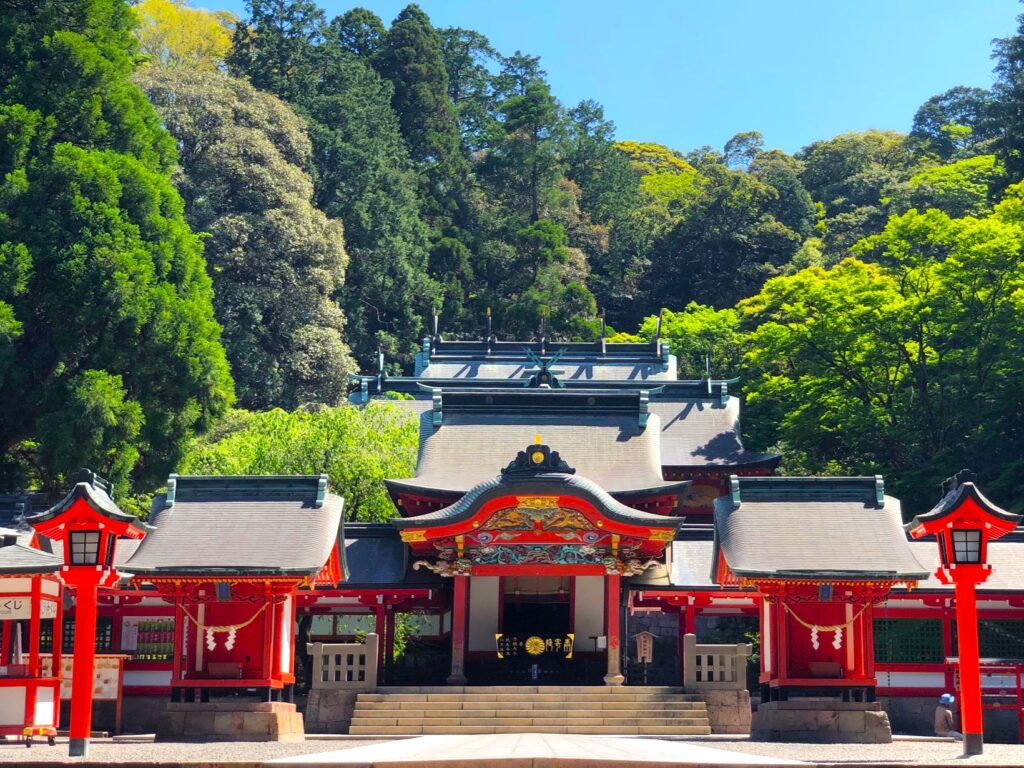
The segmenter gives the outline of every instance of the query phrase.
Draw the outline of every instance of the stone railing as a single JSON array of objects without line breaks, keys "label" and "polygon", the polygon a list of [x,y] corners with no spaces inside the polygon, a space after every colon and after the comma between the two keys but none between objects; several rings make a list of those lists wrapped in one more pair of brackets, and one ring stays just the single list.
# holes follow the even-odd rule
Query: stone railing
[{"label": "stone railing", "polygon": [[363,643],[339,643],[335,644],[307,643],[307,653],[313,657],[313,670],[311,685],[312,689],[331,690],[353,690],[372,689],[377,687],[378,646],[378,636],[374,633],[368,633]]},{"label": "stone railing", "polygon": [[694,634],[685,634],[684,639],[684,687],[689,690],[745,690],[747,657],[751,654],[752,648],[751,644],[720,645],[698,644]]}]

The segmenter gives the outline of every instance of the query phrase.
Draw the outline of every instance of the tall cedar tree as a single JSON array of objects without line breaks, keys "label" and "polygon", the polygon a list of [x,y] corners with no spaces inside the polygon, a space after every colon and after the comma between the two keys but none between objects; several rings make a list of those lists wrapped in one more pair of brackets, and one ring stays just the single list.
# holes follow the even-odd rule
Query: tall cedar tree
[{"label": "tall cedar tree", "polygon": [[[358,362],[365,370],[373,365],[379,345],[404,366],[410,364],[422,323],[435,301],[436,286],[427,274],[428,230],[421,216],[417,177],[391,107],[393,87],[359,57],[376,50],[385,28],[372,13],[359,8],[333,20],[325,30],[321,16],[291,8],[302,2],[283,2],[257,12],[258,0],[252,0],[247,34],[236,36],[236,49],[229,61],[232,72],[289,101],[307,121],[312,147],[315,205],[345,224],[346,248],[351,257],[345,287],[337,295],[348,321],[347,337]],[[272,67],[264,64],[293,45],[288,40],[321,40],[297,59],[289,77],[299,88],[265,74],[285,65],[284,59]]]},{"label": "tall cedar tree", "polygon": [[409,5],[399,13],[372,60],[375,67],[394,87],[392,105],[398,117],[400,129],[414,161],[426,166],[437,165],[444,167],[460,163],[457,115],[448,93],[448,78],[441,52],[441,38],[424,12],[417,5]]},{"label": "tall cedar tree", "polygon": [[336,404],[345,398],[349,375],[356,367],[342,338],[346,320],[334,297],[343,285],[347,261],[342,223],[328,218],[312,204],[313,184],[306,171],[312,151],[303,121],[282,101],[224,73],[147,67],[136,76],[180,146],[182,171],[178,185],[186,201],[186,215],[193,228],[209,233],[205,252],[214,281],[216,318],[223,324],[225,344],[242,406],[249,408],[293,407],[310,402]]},{"label": "tall cedar tree", "polygon": [[123,492],[133,477],[144,485],[157,482],[174,467],[188,438],[209,426],[232,403],[233,389],[212,308],[212,293],[199,239],[186,225],[181,198],[170,183],[175,147],[143,93],[129,81],[137,52],[131,9],[119,0],[5,0],[0,7],[0,361],[0,455],[8,471],[5,484],[36,482],[59,488],[77,468],[87,465],[109,475]]},{"label": "tall cedar tree", "polygon": [[308,76],[315,47],[322,39],[324,24],[324,13],[312,0],[247,0],[248,19],[236,27],[231,51],[226,60],[230,71],[245,74],[257,89],[265,90],[293,102],[309,85]]}]

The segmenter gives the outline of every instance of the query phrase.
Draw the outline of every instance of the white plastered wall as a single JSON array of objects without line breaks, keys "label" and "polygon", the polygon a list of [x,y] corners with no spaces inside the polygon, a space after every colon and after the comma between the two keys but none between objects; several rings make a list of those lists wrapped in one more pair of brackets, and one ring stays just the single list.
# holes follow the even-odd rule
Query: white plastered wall
[{"label": "white plastered wall", "polygon": [[499,576],[484,577],[470,576],[468,651],[495,651],[495,634],[499,632],[499,614],[501,601]]},{"label": "white plastered wall", "polygon": [[575,636],[575,647],[581,651],[596,651],[593,636],[604,636],[605,580],[603,576],[577,576],[575,580],[573,629]]}]

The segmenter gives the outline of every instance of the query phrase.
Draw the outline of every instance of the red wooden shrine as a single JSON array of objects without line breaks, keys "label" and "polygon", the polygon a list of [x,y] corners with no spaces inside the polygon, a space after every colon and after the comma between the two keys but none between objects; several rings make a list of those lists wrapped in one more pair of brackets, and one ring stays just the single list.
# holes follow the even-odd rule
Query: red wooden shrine
[{"label": "red wooden shrine", "polygon": [[61,568],[59,559],[32,546],[18,543],[18,535],[5,535],[0,548],[0,677],[0,735],[13,735],[26,737],[45,736],[53,743],[60,718],[60,677],[51,670],[58,669],[62,653],[59,631],[53,634],[51,651],[58,665],[44,668],[40,654],[43,620],[51,620],[54,627],[61,626],[63,611],[61,582],[56,572]]}]

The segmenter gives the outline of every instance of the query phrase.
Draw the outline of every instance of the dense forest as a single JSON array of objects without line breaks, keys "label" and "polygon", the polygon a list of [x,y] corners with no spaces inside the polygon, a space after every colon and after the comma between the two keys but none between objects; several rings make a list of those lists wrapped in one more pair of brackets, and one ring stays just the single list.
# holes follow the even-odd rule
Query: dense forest
[{"label": "dense forest", "polygon": [[0,487],[59,489],[80,465],[111,476],[125,502],[140,510],[169,472],[329,472],[362,520],[391,516],[378,479],[408,473],[415,460],[415,428],[385,403],[363,411],[344,406],[350,372],[374,369],[380,350],[390,372],[408,371],[428,318],[437,312],[446,337],[479,337],[489,308],[502,338],[594,339],[604,323],[616,339],[651,338],[659,315],[684,377],[740,377],[748,445],[782,452],[785,473],[883,474],[910,511],[929,505],[943,476],[969,465],[997,502],[1020,510],[1024,500],[1024,14],[1016,35],[993,42],[994,87],[955,87],[920,104],[907,133],[871,130],[821,139],[791,155],[768,147],[756,129],[737,134],[722,147],[679,149],[619,137],[598,101],[559,104],[537,56],[497,50],[477,30],[435,27],[420,7],[410,4],[389,24],[361,7],[330,19],[310,0],[249,0],[245,18],[199,10],[177,0],[0,0]]}]

